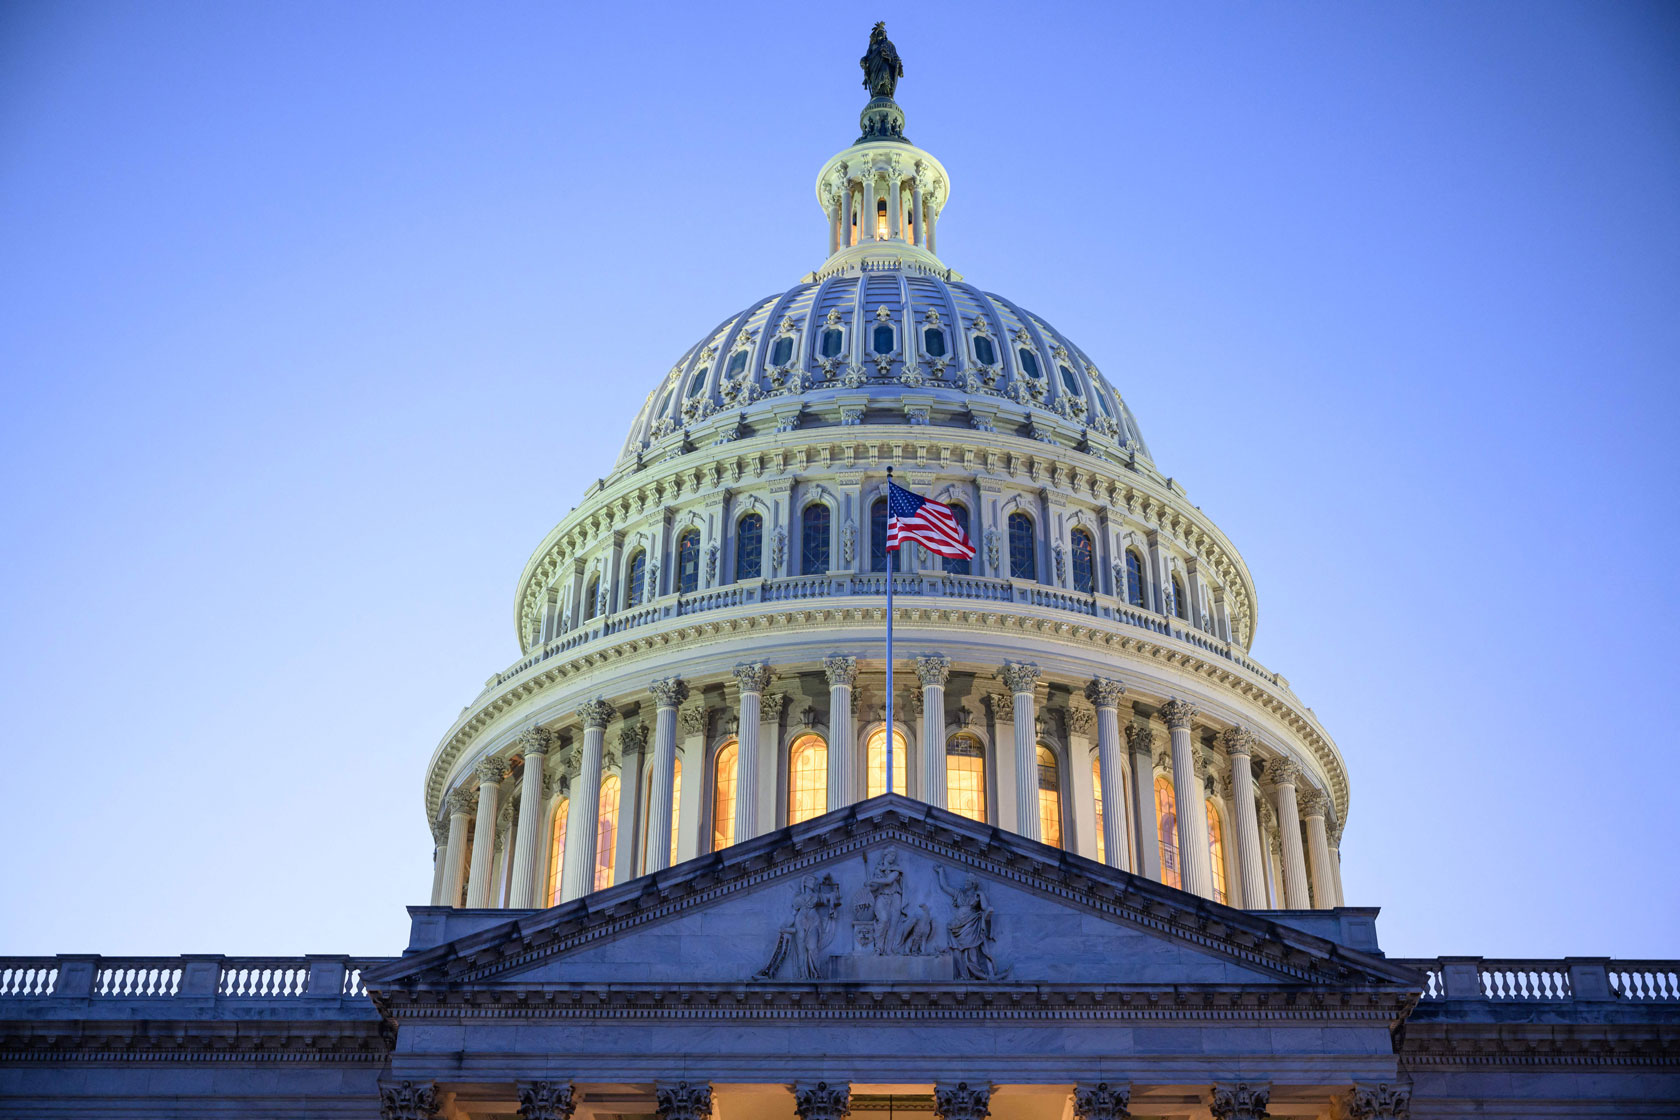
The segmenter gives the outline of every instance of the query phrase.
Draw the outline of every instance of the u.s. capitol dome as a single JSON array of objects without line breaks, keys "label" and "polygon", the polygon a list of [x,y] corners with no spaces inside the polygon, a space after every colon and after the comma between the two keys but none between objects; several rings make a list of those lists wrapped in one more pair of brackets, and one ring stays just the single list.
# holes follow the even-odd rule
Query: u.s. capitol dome
[{"label": "u.s. capitol dome", "polygon": [[[616,465],[540,543],[520,576],[514,608],[521,658],[491,678],[442,740],[427,769],[424,800],[436,843],[433,903],[472,907],[546,907],[886,792],[886,579],[895,563],[894,791],[1230,905],[1253,909],[1331,907],[1342,901],[1338,850],[1349,786],[1336,746],[1283,678],[1248,656],[1258,616],[1255,588],[1238,550],[1155,464],[1116,377],[1045,317],[960,276],[940,256],[939,220],[952,191],[946,168],[905,136],[903,111],[880,95],[861,114],[861,136],[820,168],[815,191],[826,223],[827,259],[787,290],[759,298],[704,332],[666,371],[653,371]],[[972,561],[884,549],[887,468],[901,485],[949,505],[975,543]]]}]

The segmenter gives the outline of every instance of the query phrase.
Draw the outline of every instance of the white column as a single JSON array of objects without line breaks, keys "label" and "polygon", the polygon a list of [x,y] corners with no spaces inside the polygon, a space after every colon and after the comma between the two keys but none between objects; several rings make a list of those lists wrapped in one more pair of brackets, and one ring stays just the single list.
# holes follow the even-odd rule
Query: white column
[{"label": "white column", "polygon": [[950,670],[949,660],[940,654],[916,658],[916,671],[923,689],[923,703],[921,737],[921,800],[942,809],[948,807],[945,743],[945,706],[944,693]]},{"label": "white column", "polygon": [[769,666],[763,662],[738,666],[733,670],[739,689],[739,699],[736,755],[737,759],[734,837],[736,844],[751,839],[759,833],[758,794],[762,695],[771,678]]},{"label": "white column", "polygon": [[913,244],[925,247],[927,241],[923,203],[923,194],[919,178],[912,181],[912,211],[914,223],[913,234]]},{"label": "white column", "polygon": [[876,185],[873,173],[865,173],[862,182],[862,212],[859,223],[859,237],[860,243],[874,240],[876,236]]},{"label": "white column", "polygon": [[562,900],[567,901],[589,893],[593,888],[597,852],[600,788],[602,779],[605,725],[616,713],[604,700],[596,699],[581,705],[578,714],[584,725],[579,771],[571,786],[561,893]]},{"label": "white column", "polygon": [[1280,840],[1284,858],[1285,906],[1290,909],[1307,909],[1311,907],[1301,835],[1296,789],[1300,771],[1295,763],[1287,759],[1280,759],[1268,764],[1267,773],[1275,785]]},{"label": "white column", "polygon": [[853,227],[854,205],[853,201],[855,186],[849,178],[843,185],[841,229],[840,248],[847,248],[851,243],[851,236]]},{"label": "white column", "polygon": [[902,226],[903,222],[902,193],[901,182],[896,173],[891,178],[889,186],[889,238],[903,238]]},{"label": "white column", "polygon": [[1013,712],[1017,815],[1016,832],[1035,841],[1042,841],[1040,822],[1037,758],[1037,742],[1034,688],[1039,675],[1039,668],[1033,663],[1011,662],[1003,664],[1000,674],[1012,696]]},{"label": "white column", "polygon": [[828,807],[831,811],[856,802],[855,758],[855,736],[852,711],[852,693],[858,671],[856,657],[837,655],[825,658],[824,667],[830,685],[828,763]]},{"label": "white column", "polygon": [[440,889],[439,904],[458,908],[462,901],[468,830],[472,825],[474,802],[472,791],[458,788],[448,796],[449,830],[444,859],[445,872]]},{"label": "white column", "polygon": [[937,254],[937,212],[939,204],[936,193],[930,193],[927,200],[927,213],[924,219],[926,226],[926,248],[932,253]]},{"label": "white column", "polygon": [[443,897],[442,890],[447,864],[447,852],[448,824],[447,820],[432,822],[431,829],[434,839],[434,873],[430,896],[430,904],[435,906],[440,904]]},{"label": "white column", "polygon": [[1339,821],[1329,836],[1330,844],[1330,861],[1334,881],[1335,899],[1335,906],[1346,906],[1343,890],[1339,849],[1342,835],[1342,827]]},{"label": "white column", "polygon": [[1195,765],[1195,754],[1191,740],[1192,723],[1197,712],[1193,705],[1175,698],[1162,707],[1160,713],[1169,728],[1183,889],[1208,899],[1214,897],[1204,791]]},{"label": "white column", "polygon": [[1133,814],[1134,818],[1138,873],[1156,882],[1163,881],[1160,860],[1159,827],[1154,798],[1154,734],[1152,728],[1144,724],[1130,723],[1124,728],[1132,758]]},{"label": "white column", "polygon": [[550,733],[542,728],[531,728],[519,736],[519,744],[523,752],[524,762],[509,902],[510,908],[529,908],[540,904],[536,901],[539,893],[536,879],[541,853],[540,849],[543,817],[543,782],[546,754],[552,741]]},{"label": "white column", "polygon": [[1222,732],[1222,742],[1230,758],[1232,777],[1232,798],[1235,821],[1238,860],[1241,883],[1241,905],[1247,909],[1263,909],[1267,906],[1258,818],[1255,807],[1251,751],[1254,743],[1254,736],[1247,728],[1235,727]]},{"label": "white column", "polygon": [[505,761],[495,758],[481,760],[476,769],[479,797],[473,837],[473,852],[468,880],[467,908],[483,908],[491,905],[491,894],[496,818],[499,807],[499,788],[506,769]]},{"label": "white column", "polygon": [[1103,825],[1104,861],[1109,867],[1125,870],[1128,865],[1127,809],[1122,776],[1118,706],[1125,691],[1124,686],[1118,680],[1094,679],[1087,685],[1086,695],[1096,708],[1099,779],[1104,813]]},{"label": "white column", "polygon": [[1064,827],[1064,845],[1067,850],[1094,861],[1100,860],[1099,851],[1106,843],[1106,838],[1099,838],[1096,819],[1096,789],[1093,770],[1100,770],[1100,758],[1093,767],[1093,748],[1096,733],[1097,713],[1091,708],[1071,702],[1063,712],[1067,737],[1067,773],[1066,786],[1071,803],[1067,816],[1071,827]]},{"label": "white column", "polygon": [[[648,850],[645,855],[645,872],[652,873],[670,867],[670,842],[673,826],[673,802],[676,756],[676,726],[677,708],[688,695],[688,687],[679,677],[655,680],[650,686],[656,701],[656,710],[650,792],[646,833]],[[698,780],[700,775],[695,773],[690,780]],[[621,791],[621,796],[631,791]]]},{"label": "white column", "polygon": [[1305,821],[1309,847],[1312,890],[1315,907],[1326,909],[1336,906],[1336,895],[1325,818],[1325,813],[1329,800],[1326,793],[1310,788],[1298,797],[1299,805]]}]

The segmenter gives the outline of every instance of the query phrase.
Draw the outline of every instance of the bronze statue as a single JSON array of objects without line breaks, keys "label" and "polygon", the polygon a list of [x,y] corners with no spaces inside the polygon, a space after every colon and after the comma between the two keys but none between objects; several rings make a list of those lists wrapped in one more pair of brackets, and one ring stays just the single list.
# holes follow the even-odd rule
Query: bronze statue
[{"label": "bronze statue", "polygon": [[873,97],[893,98],[897,82],[903,75],[902,62],[891,40],[887,38],[884,21],[875,24],[871,33],[868,51],[860,61],[860,65],[864,72],[863,84]]}]

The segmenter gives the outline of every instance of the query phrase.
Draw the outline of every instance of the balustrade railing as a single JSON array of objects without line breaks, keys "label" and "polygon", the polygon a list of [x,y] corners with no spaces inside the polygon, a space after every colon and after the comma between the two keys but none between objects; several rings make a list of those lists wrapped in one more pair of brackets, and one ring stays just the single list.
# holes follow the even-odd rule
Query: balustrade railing
[{"label": "balustrade railing", "polygon": [[1624,1000],[1648,1002],[1680,1002],[1680,961],[1634,960],[1607,960],[1602,958],[1546,959],[1510,959],[1459,957],[1429,959],[1398,959],[1394,962],[1424,973],[1423,1000],[1477,1000],[1506,1003],[1541,1002],[1572,1002],[1584,1000]]},{"label": "balustrade railing", "polygon": [[42,996],[51,994],[58,974],[57,960],[53,958],[8,958],[0,961],[0,997],[15,996]]},{"label": "balustrade railing", "polygon": [[52,958],[0,958],[0,998],[80,998],[102,1000],[150,1000],[202,998],[248,1001],[366,998],[362,970],[387,958],[312,957],[308,958],[231,958],[227,957],[127,958],[67,956]]},{"label": "balustrade railing", "polygon": [[120,998],[138,998],[171,997],[177,994],[180,987],[183,970],[181,961],[173,959],[141,959],[115,962],[104,965],[95,972],[93,995]]},{"label": "balustrade railing", "polygon": [[1643,1001],[1680,1002],[1680,961],[1632,960],[1612,960],[1608,967],[1610,985],[1620,998]]}]

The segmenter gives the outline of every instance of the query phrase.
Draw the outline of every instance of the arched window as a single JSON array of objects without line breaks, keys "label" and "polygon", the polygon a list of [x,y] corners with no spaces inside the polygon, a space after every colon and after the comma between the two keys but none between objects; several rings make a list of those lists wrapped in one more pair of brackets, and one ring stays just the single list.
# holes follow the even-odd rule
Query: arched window
[{"label": "arched window", "polygon": [[644,581],[646,573],[646,550],[637,550],[632,556],[627,567],[625,594],[625,608],[632,608],[640,604],[643,600]]},{"label": "arched window", "polygon": [[733,377],[745,370],[749,357],[749,350],[741,349],[732,354],[726,370],[726,376]]},{"label": "arched window", "polygon": [[[944,572],[959,575],[971,575],[971,560],[967,558],[941,557]],[[951,512],[965,536],[969,535],[970,525],[969,513],[965,505],[958,503],[950,503]]]},{"label": "arched window", "polygon": [[895,572],[902,570],[902,549],[889,553],[886,548],[888,531],[888,501],[885,496],[875,500],[871,507],[870,548],[871,554],[871,571],[884,572],[888,570],[889,556],[891,561],[891,570]]},{"label": "arched window", "polygon": [[546,896],[549,907],[561,902],[560,895],[566,840],[566,831],[569,820],[569,799],[562,799],[554,811],[552,822]]},{"label": "arched window", "polygon": [[843,347],[843,333],[840,329],[831,327],[822,331],[820,338],[820,353],[823,358],[834,358],[840,354]]},{"label": "arched window", "polygon": [[980,740],[972,734],[960,733],[948,740],[946,751],[947,808],[954,813],[984,823],[986,819],[986,791],[984,753]]},{"label": "arched window", "polygon": [[791,358],[794,339],[790,336],[783,336],[776,339],[772,346],[769,361],[772,366],[782,366],[787,364]]},{"label": "arched window", "polygon": [[1059,848],[1063,846],[1060,804],[1060,785],[1056,755],[1047,747],[1040,745],[1037,750],[1038,778],[1041,839],[1043,843]]},{"label": "arched window", "polygon": [[1072,551],[1072,573],[1074,590],[1089,594],[1094,592],[1094,551],[1092,537],[1082,529],[1074,529],[1071,535]]},{"label": "arched window", "polygon": [[1073,397],[1083,398],[1084,395],[1072,370],[1066,364],[1058,364],[1058,370],[1065,393]]},{"label": "arched window", "polygon": [[721,746],[716,753],[714,767],[714,786],[712,804],[712,851],[719,851],[734,844],[738,764],[738,741],[731,739]]},{"label": "arched window", "polygon": [[1007,521],[1010,568],[1010,573],[1013,578],[1031,580],[1036,579],[1036,542],[1032,519],[1026,515],[1018,512],[1010,515]]},{"label": "arched window", "polygon": [[1176,803],[1173,787],[1164,775],[1155,780],[1155,796],[1162,883],[1175,888],[1181,887],[1177,830]]},{"label": "arched window", "polygon": [[1187,598],[1185,594],[1184,585],[1175,574],[1171,580],[1171,590],[1172,594],[1171,613],[1178,618],[1187,620]]},{"label": "arched window", "polygon": [[[682,780],[682,761],[677,757],[674,761],[673,782],[671,797],[671,811],[672,823],[670,841],[670,850],[668,866],[677,863],[677,857]],[[648,865],[650,849],[650,840],[653,770],[650,765],[644,785],[643,816],[644,829],[641,847],[644,873]]]},{"label": "arched window", "polygon": [[591,577],[586,586],[582,617],[584,621],[592,620],[596,615],[599,593],[599,577]]},{"label": "arched window", "polygon": [[807,734],[797,739],[789,751],[789,824],[795,824],[826,812],[827,790],[827,747],[823,739],[813,734]]},{"label": "arched window", "polygon": [[1208,828],[1208,840],[1212,866],[1214,901],[1228,905],[1227,884],[1222,823],[1214,801],[1208,798],[1206,805]]},{"label": "arched window", "polygon": [[888,210],[885,198],[877,200],[875,238],[877,240],[885,240],[889,237],[888,228]]},{"label": "arched window", "polygon": [[1022,372],[1028,377],[1037,380],[1040,376],[1040,371],[1036,356],[1028,348],[1018,348],[1018,356]]},{"label": "arched window", "polygon": [[691,399],[697,397],[704,388],[709,368],[702,366],[693,375],[686,396]]},{"label": "arched window", "polygon": [[872,333],[872,342],[875,353],[880,354],[890,354],[894,348],[894,332],[892,327],[885,323],[878,323]]},{"label": "arched window", "polygon": [[947,346],[946,337],[943,330],[933,327],[924,329],[923,349],[928,356],[935,358],[944,357],[947,352]]},{"label": "arched window", "polygon": [[1096,837],[1096,858],[1098,862],[1104,862],[1106,858],[1106,848],[1103,812],[1103,796],[1101,779],[1100,760],[1093,757],[1092,764]]},{"label": "arched window", "polygon": [[1134,606],[1141,608],[1145,607],[1144,567],[1141,558],[1135,550],[1127,549],[1125,556],[1128,601]]},{"label": "arched window", "polygon": [[987,336],[976,336],[973,340],[973,345],[977,361],[981,364],[989,366],[997,364],[997,356],[993,341]]},{"label": "arched window", "polygon": [[688,594],[698,591],[700,559],[700,538],[698,530],[690,529],[685,531],[679,536],[677,552],[678,570],[678,593]]},{"label": "arched window", "polygon": [[596,862],[594,885],[596,891],[613,885],[614,879],[621,785],[618,775],[607,775],[603,780],[600,788]]},{"label": "arched window", "polygon": [[803,510],[801,516],[801,572],[806,575],[823,574],[829,570],[830,558],[830,511],[826,505],[814,502]]},{"label": "arched window", "polygon": [[762,568],[762,515],[755,513],[749,513],[738,520],[735,547],[735,577],[737,581],[760,578]]},{"label": "arched window", "polygon": [[[885,757],[886,735],[884,726],[870,735],[866,745],[867,774],[866,797],[873,797],[887,792],[885,773]],[[893,793],[907,794],[907,743],[904,735],[895,729],[893,733],[892,749],[893,753]]]}]

